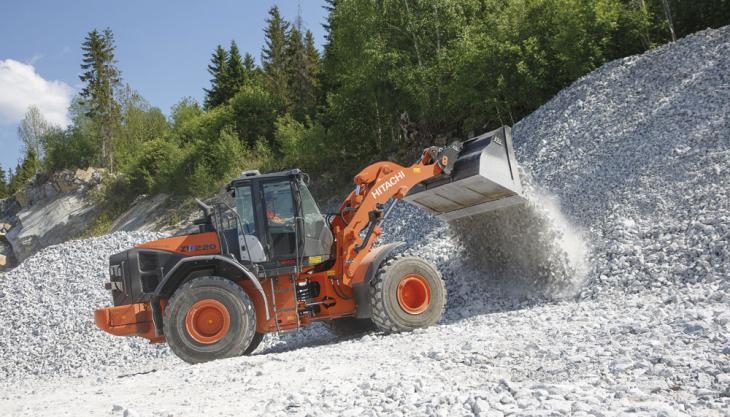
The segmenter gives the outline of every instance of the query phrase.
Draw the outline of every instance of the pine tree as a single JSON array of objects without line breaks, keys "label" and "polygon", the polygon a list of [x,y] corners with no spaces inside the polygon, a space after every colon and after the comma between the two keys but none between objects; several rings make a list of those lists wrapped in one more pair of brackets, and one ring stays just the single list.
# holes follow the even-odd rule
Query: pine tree
[{"label": "pine tree", "polygon": [[99,130],[102,166],[106,167],[113,171],[113,162],[112,145],[114,132],[119,122],[120,112],[120,107],[115,98],[115,92],[121,81],[120,70],[116,67],[114,37],[112,31],[108,28],[100,33],[95,29],[88,33],[82,45],[83,57],[81,68],[83,72],[79,77],[85,85],[80,94],[83,105],[87,107],[87,115],[95,121]]},{"label": "pine tree", "polygon": [[[8,183],[8,192],[10,195],[14,194],[17,190],[18,179],[18,175],[21,171],[21,168],[20,163],[17,163],[14,171],[13,175],[10,176]],[[10,168],[9,171],[11,171]]]},{"label": "pine tree", "polygon": [[14,193],[21,189],[29,179],[34,177],[40,165],[40,163],[33,149],[28,149],[22,163],[17,166],[15,174],[10,182],[9,189],[10,193]]},{"label": "pine tree", "polygon": [[249,78],[250,79],[253,75],[256,69],[255,61],[253,56],[249,53],[245,53],[243,60],[243,65],[246,72]]},{"label": "pine tree", "polygon": [[239,50],[235,41],[231,41],[227,63],[227,95],[228,99],[237,93],[247,80],[247,73],[241,56]]},{"label": "pine tree", "polygon": [[208,73],[212,76],[210,89],[203,89],[206,93],[205,102],[206,109],[210,109],[218,106],[224,103],[228,99],[227,87],[228,73],[227,69],[228,57],[227,51],[219,44],[211,57],[211,62],[208,66]]},{"label": "pine tree", "polygon": [[7,181],[5,170],[0,165],[0,199],[2,199],[7,198],[9,194],[8,189],[8,179]]},{"label": "pine tree", "polygon": [[270,90],[274,96],[283,103],[286,103],[287,93],[286,49],[287,39],[287,35],[290,25],[281,16],[277,6],[273,6],[269,11],[270,17],[266,20],[267,26],[265,30],[265,46],[262,52],[262,66],[268,82]]},{"label": "pine tree", "polygon": [[322,7],[329,13],[326,19],[326,23],[322,24],[322,26],[325,30],[325,38],[326,42],[325,47],[325,51],[332,42],[332,19],[333,13],[336,7],[336,0],[325,0],[326,5]]},{"label": "pine tree", "polygon": [[319,80],[320,62],[319,53],[314,44],[314,37],[308,30],[303,41],[300,31],[295,27],[291,30],[288,40],[286,54],[288,89],[290,95],[289,100],[292,105],[292,113],[295,119],[301,122],[305,121],[306,117],[314,118],[319,95]]},{"label": "pine tree", "polygon": [[321,59],[320,54],[315,45],[313,33],[308,30],[305,37],[305,45],[307,60],[307,67],[308,77],[310,81],[310,85],[313,91],[313,94],[318,102],[321,94],[321,84],[320,80],[321,70]]},{"label": "pine tree", "polygon": [[291,111],[295,119],[299,121],[304,121],[305,117],[308,113],[308,105],[310,102],[310,92],[308,74],[307,54],[300,31],[296,27],[292,27],[287,41],[286,54],[286,74],[289,97],[289,101],[292,105]]}]

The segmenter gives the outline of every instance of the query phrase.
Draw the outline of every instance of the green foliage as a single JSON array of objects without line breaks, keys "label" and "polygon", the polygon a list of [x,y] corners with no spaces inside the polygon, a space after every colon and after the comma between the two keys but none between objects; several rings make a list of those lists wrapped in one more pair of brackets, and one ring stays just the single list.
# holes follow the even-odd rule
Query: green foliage
[{"label": "green foliage", "polygon": [[699,30],[709,28],[718,28],[730,24],[730,0],[705,0],[701,1],[691,0],[669,0],[670,9],[673,16],[676,31],[678,36],[682,37]]},{"label": "green foliage", "polygon": [[180,179],[180,164],[184,158],[184,151],[170,141],[159,138],[143,143],[140,156],[130,168],[127,175],[130,187],[136,190],[141,194],[168,192],[172,190],[184,191],[184,187],[175,179]]},{"label": "green foliage", "polygon": [[730,0],[643,0],[640,7],[650,16],[651,25],[646,34],[647,38],[652,46],[672,41],[671,31],[674,30],[676,38],[680,38],[697,31],[709,28],[717,28],[730,24]]},{"label": "green foliage", "polygon": [[9,196],[9,187],[8,180],[6,176],[6,171],[0,165],[0,199],[3,199]]},{"label": "green foliage", "polygon": [[239,138],[250,147],[254,146],[258,140],[264,140],[271,144],[273,140],[274,130],[274,123],[283,106],[280,100],[266,89],[264,86],[257,84],[247,84],[234,96],[230,103],[232,120]]},{"label": "green foliage", "polygon": [[28,108],[28,109],[18,128],[18,135],[23,143],[25,149],[32,149],[41,160],[45,152],[42,145],[42,139],[46,132],[50,129],[50,125],[45,119],[37,106],[33,105]]},{"label": "green foliage", "polygon": [[250,53],[246,53],[243,59],[243,65],[246,72],[248,79],[252,78],[257,69],[255,63],[254,57]]},{"label": "green foliage", "polygon": [[117,157],[117,165],[122,172],[126,171],[129,165],[134,163],[139,157],[143,156],[145,143],[154,139],[164,136],[169,130],[167,119],[158,108],[153,107],[136,92],[127,86],[121,96],[121,123],[117,132],[117,138],[114,144],[114,153]]},{"label": "green foliage", "polygon": [[303,121],[308,117],[313,118],[316,114],[316,109],[319,92],[318,93],[319,83],[318,77],[319,67],[319,55],[314,46],[311,32],[307,32],[306,46],[300,31],[295,26],[291,31],[287,40],[287,46],[285,51],[286,65],[286,73],[290,111],[296,120]]},{"label": "green foliage", "polygon": [[315,45],[314,37],[311,31],[307,30],[305,37],[306,69],[307,76],[316,99],[314,104],[317,104],[321,98],[321,59],[320,54]]},{"label": "green foliage", "polygon": [[171,119],[172,129],[176,134],[180,135],[189,129],[189,124],[203,113],[203,110],[195,100],[189,97],[186,97],[172,107],[171,112]]},{"label": "green foliage", "polygon": [[275,136],[276,142],[282,156],[272,168],[278,169],[301,168],[314,172],[322,172],[332,166],[328,163],[334,155],[330,154],[327,144],[329,138],[326,131],[322,125],[318,123],[312,124],[308,119],[307,124],[299,122],[290,113],[277,119]]},{"label": "green foliage", "polygon": [[26,150],[26,153],[22,162],[16,169],[15,173],[10,181],[8,193],[13,194],[19,190],[32,178],[33,178],[40,168],[40,162],[37,158],[34,150],[31,148]]},{"label": "green foliage", "polygon": [[100,145],[97,135],[99,131],[96,120],[88,115],[87,107],[80,98],[76,97],[73,101],[69,110],[72,123],[67,129],[52,128],[43,136],[43,145],[45,152],[45,158],[42,164],[47,172],[55,172],[65,169],[83,168],[100,165]]},{"label": "green foliage", "polygon": [[206,142],[197,142],[190,156],[189,163],[192,167],[192,176],[190,180],[190,191],[193,195],[204,196],[216,191],[223,181],[235,174],[242,161],[243,150],[237,137],[230,129],[223,129],[212,143]]},{"label": "green foliage", "polygon": [[[393,157],[408,163],[425,145],[446,143],[450,138],[461,138],[503,124],[512,124],[529,113],[570,83],[608,60],[642,50],[641,33],[646,28],[641,13],[616,0],[439,0],[431,2],[385,0],[381,2],[337,2],[329,20],[330,40],[325,57],[325,69],[328,88],[328,106],[322,123],[338,133],[333,144],[344,157],[342,165],[355,160],[359,166],[376,158]],[[358,167],[353,164],[347,168],[352,174]]]}]

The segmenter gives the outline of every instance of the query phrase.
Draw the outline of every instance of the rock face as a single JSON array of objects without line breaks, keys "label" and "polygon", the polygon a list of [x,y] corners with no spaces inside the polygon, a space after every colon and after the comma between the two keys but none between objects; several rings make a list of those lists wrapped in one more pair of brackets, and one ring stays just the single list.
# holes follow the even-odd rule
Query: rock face
[{"label": "rock face", "polygon": [[12,246],[14,254],[19,260],[23,260],[38,250],[47,246],[63,242],[82,233],[97,213],[94,205],[82,192],[71,192],[52,199],[47,203],[25,208],[17,214],[19,225],[11,229],[6,237]]},{"label": "rock face", "polygon": [[38,175],[12,197],[4,200],[0,206],[0,256],[5,257],[5,266],[0,258],[0,268],[9,266],[9,259],[21,261],[42,248],[59,243],[80,235],[99,212],[89,197],[89,191],[97,187],[101,182],[104,171],[100,169],[90,168],[76,171],[65,170],[49,177]]},{"label": "rock face", "polygon": [[114,222],[110,228],[109,233],[120,231],[155,231],[165,229],[161,223],[165,221],[158,216],[159,211],[164,208],[165,204],[168,200],[168,195],[163,194],[152,196],[141,196],[135,200],[131,207]]},{"label": "rock face", "polygon": [[7,233],[10,229],[10,225],[6,223],[0,223],[0,270],[9,267],[11,264],[12,247],[10,245],[7,241],[5,237]]}]

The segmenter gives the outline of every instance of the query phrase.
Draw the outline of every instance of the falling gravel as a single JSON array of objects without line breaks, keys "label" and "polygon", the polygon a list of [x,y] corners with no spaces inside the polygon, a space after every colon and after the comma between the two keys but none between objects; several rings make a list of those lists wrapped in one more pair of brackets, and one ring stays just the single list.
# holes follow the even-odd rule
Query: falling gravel
[{"label": "falling gravel", "polygon": [[93,327],[92,310],[111,301],[101,286],[106,279],[106,256],[154,235],[119,234],[56,246],[43,251],[0,279],[0,387],[0,415],[59,415],[59,410],[75,414],[181,416],[208,415],[431,415],[468,416],[538,415],[611,416],[615,415],[722,416],[730,412],[730,121],[730,27],[704,31],[646,53],[609,63],[579,80],[513,128],[515,151],[524,173],[528,205],[446,225],[411,206],[400,203],[384,224],[382,242],[405,240],[407,252],[433,261],[444,276],[449,297],[441,325],[411,333],[336,340],[319,326],[267,338],[255,355],[193,366],[181,363],[163,346],[106,335]]},{"label": "falling gravel", "polygon": [[453,236],[460,245],[461,252],[466,255],[474,267],[500,284],[504,289],[513,295],[530,296],[556,300],[574,297],[584,285],[588,270],[587,258],[589,249],[580,231],[561,215],[559,202],[555,197],[536,189],[529,175],[523,175],[524,196],[528,200],[525,204],[456,220],[450,224]]}]

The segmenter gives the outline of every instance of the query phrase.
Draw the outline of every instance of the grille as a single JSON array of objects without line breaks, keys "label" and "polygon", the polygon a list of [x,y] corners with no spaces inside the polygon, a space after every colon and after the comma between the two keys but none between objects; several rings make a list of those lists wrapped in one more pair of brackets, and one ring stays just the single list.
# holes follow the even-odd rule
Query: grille
[{"label": "grille", "polygon": [[158,267],[158,258],[157,254],[153,253],[145,253],[143,252],[139,254],[139,261],[140,271],[156,271]]},{"label": "grille", "polygon": [[154,292],[154,291],[157,286],[159,282],[159,276],[155,273],[151,273],[147,274],[144,274],[141,276],[142,288],[143,293],[150,293]]}]

